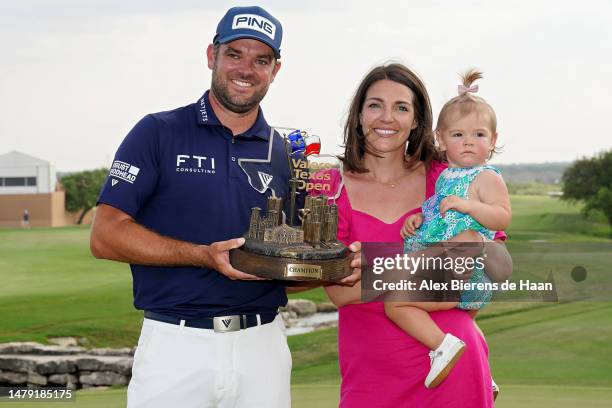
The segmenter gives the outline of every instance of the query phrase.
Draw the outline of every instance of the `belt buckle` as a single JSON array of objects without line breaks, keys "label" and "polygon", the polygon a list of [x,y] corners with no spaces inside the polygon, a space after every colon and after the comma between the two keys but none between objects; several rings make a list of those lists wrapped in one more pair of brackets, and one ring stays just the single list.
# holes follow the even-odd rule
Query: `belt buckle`
[{"label": "belt buckle", "polygon": [[229,332],[237,331],[241,329],[241,323],[240,325],[241,315],[233,315],[231,316],[221,316],[213,318],[213,327],[214,331],[218,333]]}]

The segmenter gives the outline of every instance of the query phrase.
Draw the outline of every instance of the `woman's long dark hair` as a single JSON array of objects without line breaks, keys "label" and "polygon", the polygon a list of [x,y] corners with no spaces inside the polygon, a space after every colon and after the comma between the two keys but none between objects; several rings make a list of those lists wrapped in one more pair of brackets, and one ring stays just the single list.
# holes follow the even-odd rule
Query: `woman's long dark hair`
[{"label": "woman's long dark hair", "polygon": [[402,64],[394,63],[374,67],[362,80],[351,102],[347,121],[344,127],[344,144],[345,150],[344,155],[340,157],[346,170],[358,173],[364,173],[370,171],[363,166],[363,157],[366,152],[373,154],[377,153],[366,145],[366,139],[359,119],[367,91],[375,82],[386,79],[403,85],[409,88],[414,94],[413,106],[417,127],[410,132],[406,154],[405,163],[406,168],[412,168],[420,161],[425,163],[426,167],[430,166],[432,159],[437,158],[432,131],[432,114],[430,101],[426,88],[416,74]]}]

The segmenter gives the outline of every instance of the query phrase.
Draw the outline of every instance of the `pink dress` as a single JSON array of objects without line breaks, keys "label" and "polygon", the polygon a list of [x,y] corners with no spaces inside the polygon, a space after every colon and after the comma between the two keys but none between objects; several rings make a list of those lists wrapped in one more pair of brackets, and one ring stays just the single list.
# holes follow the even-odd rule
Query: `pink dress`
[{"label": "pink dress", "polygon": [[[429,407],[438,408],[467,407],[472,408],[493,407],[491,377],[488,360],[488,349],[485,341],[475,328],[472,319],[466,311],[455,309],[430,313],[432,318],[444,332],[449,332],[466,342],[466,350],[446,380],[434,389],[426,389],[423,384],[430,367],[428,349],[418,341],[409,336],[386,317],[383,303],[366,303],[342,306],[339,310],[339,324],[338,335],[339,361],[342,380],[340,402],[340,408],[420,408]],[[406,218],[421,209],[413,209],[392,224],[388,224],[368,214],[352,209],[344,186],[337,202],[339,213],[338,238],[346,244],[356,241],[367,242],[401,242],[400,230]],[[436,178],[446,165],[435,161],[426,178],[426,197],[433,195]]]}]

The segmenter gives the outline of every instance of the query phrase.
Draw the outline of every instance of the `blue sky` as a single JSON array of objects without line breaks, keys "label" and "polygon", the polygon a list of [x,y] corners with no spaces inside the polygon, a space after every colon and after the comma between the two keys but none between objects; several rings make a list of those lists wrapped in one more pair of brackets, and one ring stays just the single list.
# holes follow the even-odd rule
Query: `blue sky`
[{"label": "blue sky", "polygon": [[282,47],[282,68],[262,106],[270,124],[303,128],[320,135],[324,151],[340,153],[342,126],[350,99],[360,79],[372,66],[388,61],[400,61],[417,71],[428,86],[435,114],[456,91],[457,73],[474,66],[484,70],[485,78],[480,83],[480,95],[488,100],[497,112],[503,153],[493,163],[567,161],[612,147],[612,123],[608,120],[612,87],[612,30],[609,23],[612,7],[609,1],[566,2],[562,1],[390,1],[212,2],[188,0],[156,1],[34,1],[0,2],[0,154],[13,149],[51,161],[60,172],[108,166],[125,133],[146,113],[171,109],[196,101],[210,84],[210,72],[206,66],[205,50],[214,35],[218,19],[233,5],[260,4],[282,21],[285,35]]}]

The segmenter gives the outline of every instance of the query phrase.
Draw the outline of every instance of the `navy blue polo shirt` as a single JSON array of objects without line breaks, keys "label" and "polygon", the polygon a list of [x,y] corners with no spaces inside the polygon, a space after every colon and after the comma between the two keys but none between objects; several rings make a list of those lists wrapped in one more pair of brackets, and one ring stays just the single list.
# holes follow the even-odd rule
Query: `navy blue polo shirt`
[{"label": "navy blue polo shirt", "polygon": [[[276,131],[271,138],[271,129],[260,110],[253,126],[242,134],[233,137],[231,130],[221,124],[210,105],[207,91],[198,102],[175,110],[147,115],[130,131],[120,146],[98,201],[124,211],[142,225],[164,236],[199,244],[209,244],[242,236],[249,229],[250,209],[255,206],[265,209],[267,198],[273,194],[285,198],[288,192],[289,167],[284,140]],[[231,280],[212,269],[193,267],[160,267],[131,265],[135,307],[180,318],[274,312],[288,301],[283,286],[277,281],[247,281]]]}]

